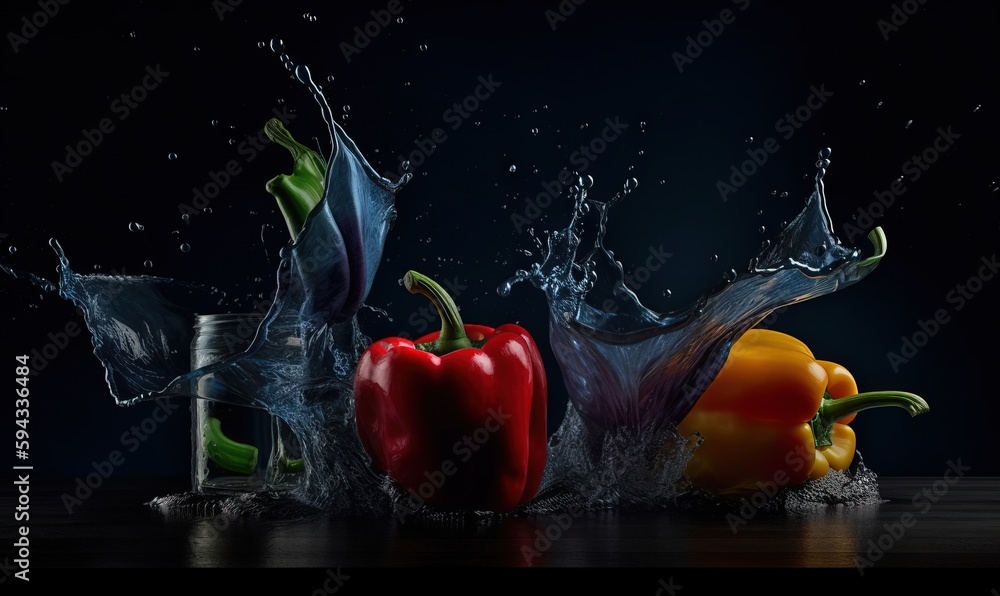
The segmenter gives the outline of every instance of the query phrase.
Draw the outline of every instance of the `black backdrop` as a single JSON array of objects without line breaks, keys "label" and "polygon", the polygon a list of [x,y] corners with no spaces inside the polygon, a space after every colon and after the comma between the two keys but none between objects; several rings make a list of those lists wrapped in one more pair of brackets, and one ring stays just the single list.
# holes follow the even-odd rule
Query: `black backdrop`
[{"label": "black backdrop", "polygon": [[[863,390],[898,389],[921,393],[932,405],[931,413],[911,420],[898,410],[865,412],[854,423],[866,462],[881,475],[938,475],[957,457],[976,475],[997,475],[1000,467],[992,456],[997,283],[986,279],[960,305],[952,292],[995,256],[997,233],[996,103],[997,8],[990,2],[878,2],[857,6],[754,2],[676,3],[605,2],[459,5],[363,2],[339,6],[305,3],[148,2],[110,7],[54,2],[5,2],[1,107],[0,263],[56,279],[49,238],[58,238],[77,270],[153,274],[216,285],[228,292],[225,306],[239,310],[270,291],[277,251],[288,237],[264,182],[291,167],[287,153],[272,145],[253,155],[243,144],[277,108],[295,113],[292,130],[301,140],[324,131],[316,104],[263,43],[278,35],[294,62],[309,65],[343,125],[378,171],[392,171],[437,127],[448,134],[396,198],[399,215],[368,302],[393,318],[363,313],[364,330],[373,337],[422,331],[421,303],[396,285],[409,267],[467,286],[459,299],[466,321],[493,325],[516,320],[536,334],[551,378],[550,432],[561,419],[568,399],[549,347],[543,294],[524,284],[502,299],[495,287],[538,253],[512,220],[565,167],[581,167],[574,150],[598,136],[610,118],[628,127],[587,165],[595,198],[610,197],[632,176],[640,186],[612,212],[607,242],[629,272],[644,264],[651,250],[673,254],[637,291],[647,305],[657,310],[681,309],[731,267],[741,271],[760,244],[802,207],[819,148],[834,149],[827,184],[831,215],[843,240],[858,209],[875,214],[889,237],[889,253],[872,276],[850,289],[790,308],[770,325],[804,339],[819,357],[841,362],[854,372]],[[77,476],[121,446],[120,436],[149,415],[153,406],[115,407],[85,331],[55,351],[31,382],[31,461],[38,475]],[[14,385],[14,355],[40,351],[80,318],[70,304],[5,275],[0,286],[7,385]],[[122,466],[123,474],[184,476],[189,466],[189,425],[185,408],[161,425]],[[183,222],[180,210],[232,160],[241,167],[204,211]],[[718,185],[772,137],[778,149],[724,201]],[[905,364],[887,359],[940,308],[949,319]],[[55,165],[106,117],[113,127],[70,173]],[[467,119],[447,111],[475,92],[481,76],[500,83]],[[564,225],[570,205],[560,197],[532,224],[537,231]],[[949,130],[957,135],[924,171],[907,164]],[[366,43],[357,32],[389,7],[399,12]],[[883,209],[873,201],[901,175],[906,190]],[[131,107],[119,97],[145,81],[150,88]],[[776,122],[797,111],[809,118],[796,129]],[[826,95],[803,110],[815,88]],[[869,250],[862,234],[853,242]],[[0,415],[9,421],[13,402]]]}]

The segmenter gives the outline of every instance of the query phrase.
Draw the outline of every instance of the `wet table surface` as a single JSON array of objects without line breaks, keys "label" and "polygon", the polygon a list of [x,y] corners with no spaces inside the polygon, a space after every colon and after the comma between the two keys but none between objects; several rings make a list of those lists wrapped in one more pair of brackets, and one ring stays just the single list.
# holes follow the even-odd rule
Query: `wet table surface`
[{"label": "wet table surface", "polygon": [[[337,586],[334,569],[343,568],[342,575],[388,577],[401,571],[424,572],[431,568],[471,566],[534,570],[553,568],[613,572],[627,567],[642,573],[650,593],[668,594],[671,576],[695,582],[716,576],[711,571],[768,570],[779,568],[813,568],[861,577],[903,569],[922,571],[931,568],[990,568],[973,574],[983,585],[972,592],[1000,596],[995,570],[1000,564],[1000,478],[965,477],[948,486],[936,478],[879,478],[883,504],[864,507],[831,509],[801,517],[751,516],[741,523],[722,515],[611,511],[563,517],[543,516],[508,519],[494,527],[432,528],[409,523],[321,517],[282,521],[203,519],[166,519],[145,504],[153,497],[185,491],[184,480],[111,478],[69,515],[61,497],[75,488],[74,479],[33,479],[30,494],[30,565],[35,577],[51,576],[66,568],[146,569],[153,568],[222,568],[243,571],[279,568],[310,568],[312,583],[328,580],[328,588]],[[0,517],[5,545],[17,538],[16,496],[6,484]],[[17,549],[8,545],[0,554],[12,553]]]}]

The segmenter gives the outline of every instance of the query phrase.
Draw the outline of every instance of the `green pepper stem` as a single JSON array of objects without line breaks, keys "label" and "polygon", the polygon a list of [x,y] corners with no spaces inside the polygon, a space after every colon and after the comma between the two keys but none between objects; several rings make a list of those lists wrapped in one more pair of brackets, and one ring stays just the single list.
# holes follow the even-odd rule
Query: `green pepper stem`
[{"label": "green pepper stem", "polygon": [[826,394],[817,414],[810,423],[812,427],[816,447],[827,446],[832,444],[831,436],[834,422],[850,415],[870,408],[887,407],[897,407],[905,409],[913,416],[928,412],[930,408],[928,403],[921,397],[912,393],[897,391],[879,391],[859,394],[835,399]]},{"label": "green pepper stem", "polygon": [[867,238],[873,243],[875,254],[865,259],[858,264],[859,267],[863,267],[877,264],[883,258],[887,251],[887,237],[881,227],[879,226],[870,231]]},{"label": "green pepper stem", "polygon": [[435,307],[441,320],[441,331],[436,341],[418,345],[419,348],[441,356],[450,352],[465,348],[473,347],[473,343],[466,335],[463,322],[457,306],[454,301],[444,288],[427,276],[411,270],[404,275],[403,283],[407,290],[414,294],[418,293],[423,295],[431,301]]}]

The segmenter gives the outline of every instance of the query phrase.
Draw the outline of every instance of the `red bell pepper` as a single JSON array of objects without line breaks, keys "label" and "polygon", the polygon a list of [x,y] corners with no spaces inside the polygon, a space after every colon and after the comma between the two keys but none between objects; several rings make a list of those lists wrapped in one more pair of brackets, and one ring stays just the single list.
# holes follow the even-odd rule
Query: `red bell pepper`
[{"label": "red bell pepper", "polygon": [[413,341],[397,336],[374,342],[362,355],[356,371],[354,386],[357,426],[363,446],[378,468],[425,503],[441,507],[506,512],[536,496],[546,459],[547,380],[538,347],[525,329],[512,323],[495,328],[463,323],[454,301],[440,285],[420,273],[409,271],[402,280],[409,292],[423,294],[434,303],[442,323],[441,330]]}]

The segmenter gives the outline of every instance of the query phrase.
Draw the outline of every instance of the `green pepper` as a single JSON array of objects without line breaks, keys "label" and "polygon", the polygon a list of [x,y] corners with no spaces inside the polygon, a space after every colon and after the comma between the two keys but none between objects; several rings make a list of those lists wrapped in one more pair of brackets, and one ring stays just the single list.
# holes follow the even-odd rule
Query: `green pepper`
[{"label": "green pepper", "polygon": [[294,242],[312,209],[322,200],[325,184],[326,162],[319,154],[308,147],[296,141],[278,118],[273,118],[265,124],[264,131],[271,140],[280,144],[291,152],[294,162],[292,175],[281,174],[270,180],[266,185],[266,190],[276,198]]},{"label": "green pepper", "polygon": [[257,465],[258,451],[256,447],[231,440],[222,433],[221,422],[217,417],[208,417],[204,429],[204,449],[210,460],[224,469],[231,472],[248,475],[254,472]]}]

